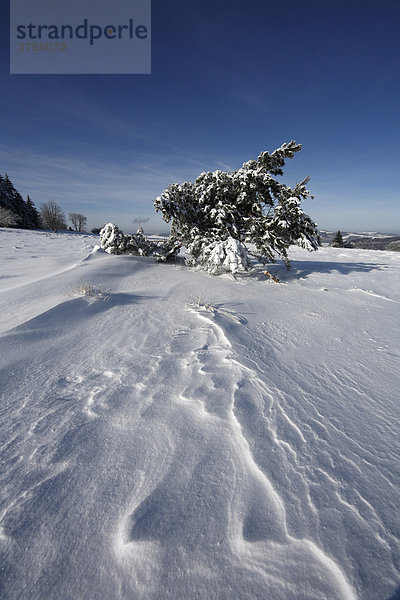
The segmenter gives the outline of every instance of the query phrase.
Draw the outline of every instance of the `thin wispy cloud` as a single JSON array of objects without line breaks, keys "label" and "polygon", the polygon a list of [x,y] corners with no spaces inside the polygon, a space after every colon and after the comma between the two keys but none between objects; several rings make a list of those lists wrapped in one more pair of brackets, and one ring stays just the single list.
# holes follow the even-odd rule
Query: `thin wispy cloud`
[{"label": "thin wispy cloud", "polygon": [[[148,153],[148,162],[124,155],[98,158],[81,155],[59,155],[20,149],[0,148],[0,172],[7,172],[21,194],[30,196],[37,206],[49,200],[54,200],[61,205],[65,212],[76,211],[83,212],[94,220],[114,220],[126,227],[138,223],[153,224],[155,228],[162,225],[161,217],[154,212],[153,201],[170,183],[193,179],[199,174],[203,165],[200,160],[196,161],[190,157],[187,161],[182,156],[180,168],[170,165],[171,157]],[[134,214],[142,216],[132,219]]]},{"label": "thin wispy cloud", "polygon": [[220,161],[215,161],[216,166],[226,171],[233,171],[234,169],[228,164],[224,162]]}]

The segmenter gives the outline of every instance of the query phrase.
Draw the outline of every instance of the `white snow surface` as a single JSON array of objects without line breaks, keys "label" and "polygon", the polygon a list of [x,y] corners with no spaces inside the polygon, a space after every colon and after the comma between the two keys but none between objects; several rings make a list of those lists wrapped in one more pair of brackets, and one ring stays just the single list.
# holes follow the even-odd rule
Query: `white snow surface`
[{"label": "white snow surface", "polygon": [[[399,361],[400,253],[324,247],[315,253],[291,249],[292,272],[277,264],[267,269],[283,281],[276,284],[259,269],[252,273],[215,277],[178,265],[158,264],[149,258],[109,255],[96,248],[98,237],[0,229],[1,388],[0,557],[1,598],[12,599],[267,599],[388,600],[400,597],[400,442]],[[75,295],[80,283],[112,289],[107,300]]]}]

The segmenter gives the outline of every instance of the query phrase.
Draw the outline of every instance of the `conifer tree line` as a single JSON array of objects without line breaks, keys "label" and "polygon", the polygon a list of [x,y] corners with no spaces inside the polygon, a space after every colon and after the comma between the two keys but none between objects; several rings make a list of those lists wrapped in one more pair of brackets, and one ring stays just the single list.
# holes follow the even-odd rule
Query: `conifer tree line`
[{"label": "conifer tree line", "polygon": [[28,194],[26,202],[17,190],[6,173],[4,177],[0,174],[0,226],[11,227],[18,227],[30,229],[41,228],[40,215]]},{"label": "conifer tree line", "polygon": [[[38,211],[28,194],[26,202],[16,189],[6,173],[3,177],[0,173],[0,227],[15,227],[27,229],[37,229],[41,228],[50,229],[54,231],[67,230],[67,221],[64,213],[60,206],[53,200],[41,204],[40,208]],[[87,222],[87,218],[83,215],[79,213],[69,213],[68,217],[72,224],[75,231],[84,232]]]}]

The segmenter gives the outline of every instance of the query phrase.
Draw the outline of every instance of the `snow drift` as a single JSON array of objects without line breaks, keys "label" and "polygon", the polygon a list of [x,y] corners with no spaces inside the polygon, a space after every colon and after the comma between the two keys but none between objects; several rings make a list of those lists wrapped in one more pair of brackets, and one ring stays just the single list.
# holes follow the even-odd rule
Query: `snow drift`
[{"label": "snow drift", "polygon": [[[299,249],[291,251],[292,272],[277,264],[272,270],[285,282],[277,285],[260,271],[217,278],[179,266],[155,264],[151,259],[92,252],[98,238],[13,230],[0,230],[1,379],[1,504],[0,509],[1,587],[4,598],[162,598],[387,599],[397,597],[400,586],[399,392],[399,294],[400,257],[397,253],[326,248],[313,255]],[[108,301],[70,294],[80,281],[110,289]]]}]

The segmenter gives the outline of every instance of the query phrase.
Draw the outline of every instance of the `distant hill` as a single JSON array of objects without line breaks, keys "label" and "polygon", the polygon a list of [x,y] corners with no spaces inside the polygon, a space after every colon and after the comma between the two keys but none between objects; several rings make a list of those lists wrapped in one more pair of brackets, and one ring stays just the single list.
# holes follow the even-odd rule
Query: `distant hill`
[{"label": "distant hill", "polygon": [[[389,250],[400,251],[400,235],[392,234],[385,234],[377,232],[363,232],[359,233],[349,232],[342,232],[344,247],[349,248],[369,249],[378,250]],[[336,233],[337,232],[320,231],[320,237],[323,245],[329,245],[332,241]]]}]

